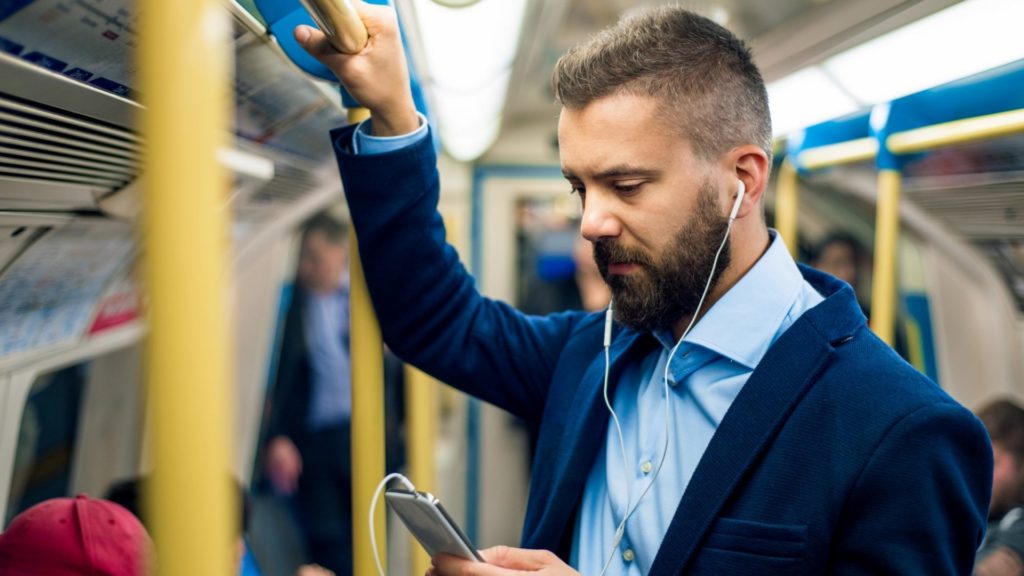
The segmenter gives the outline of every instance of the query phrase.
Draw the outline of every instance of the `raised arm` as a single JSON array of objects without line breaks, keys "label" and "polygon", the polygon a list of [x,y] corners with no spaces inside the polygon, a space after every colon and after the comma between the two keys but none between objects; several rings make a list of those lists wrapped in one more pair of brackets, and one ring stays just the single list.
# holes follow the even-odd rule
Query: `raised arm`
[{"label": "raised arm", "polygon": [[[452,247],[446,243],[444,226],[436,208],[440,191],[435,154],[429,138],[419,139],[409,145],[385,154],[355,154],[352,145],[354,128],[348,127],[331,133],[368,285],[385,340],[398,355],[439,379],[528,419],[539,419],[558,358],[583,315],[578,313],[541,317],[526,317],[506,304],[483,298]],[[336,53],[322,33],[302,27],[295,34],[307,50],[335,72],[356,99],[371,109],[373,135],[406,134],[418,128],[418,118],[409,93],[407,71],[394,12],[387,8],[359,5],[370,39],[365,49],[354,56]]]}]

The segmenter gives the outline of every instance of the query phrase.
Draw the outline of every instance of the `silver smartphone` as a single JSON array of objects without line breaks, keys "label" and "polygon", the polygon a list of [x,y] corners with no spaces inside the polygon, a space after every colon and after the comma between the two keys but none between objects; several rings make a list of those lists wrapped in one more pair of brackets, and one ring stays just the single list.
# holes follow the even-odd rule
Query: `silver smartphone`
[{"label": "silver smartphone", "polygon": [[385,492],[385,498],[387,502],[432,558],[439,553],[444,553],[474,561],[484,561],[475,548],[437,499],[429,493],[399,489],[390,489]]}]

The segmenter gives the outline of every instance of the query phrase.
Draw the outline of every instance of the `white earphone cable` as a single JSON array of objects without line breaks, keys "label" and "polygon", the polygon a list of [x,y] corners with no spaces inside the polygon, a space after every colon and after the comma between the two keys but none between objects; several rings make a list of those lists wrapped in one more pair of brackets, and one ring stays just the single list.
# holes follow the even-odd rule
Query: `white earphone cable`
[{"label": "white earphone cable", "polygon": [[376,505],[381,494],[391,480],[398,479],[409,491],[415,491],[415,487],[410,480],[403,475],[398,473],[392,473],[385,476],[378,485],[374,493],[371,503],[368,520],[370,533],[370,539],[375,562],[377,570],[379,576],[386,576],[382,564],[376,540],[375,527],[375,511]]},{"label": "white earphone cable", "polygon": [[[629,476],[623,432],[617,415],[608,399],[608,381],[610,369],[610,359],[608,330],[606,327],[604,394],[605,403],[612,416],[617,432],[622,453],[624,474],[626,482],[626,512],[616,530],[612,547],[600,574],[604,576],[617,550],[623,536],[627,521],[637,510],[645,497],[651,489],[660,473],[666,460],[670,442],[672,415],[671,404],[668,400],[669,396],[669,378],[670,364],[678,349],[697,321],[713,280],[715,271],[722,251],[730,235],[736,212],[735,206],[727,222],[727,229],[716,252],[709,275],[700,299],[688,325],[670,352],[666,360],[663,378],[663,390],[665,410],[665,439],[657,468],[635,503],[630,508]],[[610,305],[607,313],[610,317],[612,311]],[[742,196],[742,188],[738,197]]]}]

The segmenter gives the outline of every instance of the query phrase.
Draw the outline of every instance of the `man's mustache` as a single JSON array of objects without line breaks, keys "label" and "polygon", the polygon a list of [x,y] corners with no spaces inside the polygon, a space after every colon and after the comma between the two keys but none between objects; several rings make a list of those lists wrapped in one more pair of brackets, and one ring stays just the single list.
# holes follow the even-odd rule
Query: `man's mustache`
[{"label": "man's mustache", "polygon": [[652,262],[650,256],[642,249],[623,246],[619,243],[613,240],[600,240],[593,243],[593,250],[594,258],[602,275],[607,277],[607,270],[609,265],[613,263],[624,263],[635,264],[643,266],[649,266]]}]

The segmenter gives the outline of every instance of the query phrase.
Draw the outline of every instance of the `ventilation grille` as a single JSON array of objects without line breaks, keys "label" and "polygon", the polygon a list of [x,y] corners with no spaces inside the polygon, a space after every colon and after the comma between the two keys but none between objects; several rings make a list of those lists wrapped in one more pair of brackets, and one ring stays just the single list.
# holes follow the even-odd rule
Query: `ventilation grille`
[{"label": "ventilation grille", "polygon": [[13,178],[57,184],[85,186],[113,190],[121,187],[133,179],[138,171],[140,142],[138,137],[130,131],[91,121],[0,94],[0,178]]},{"label": "ventilation grille", "polygon": [[278,163],[275,167],[275,174],[273,179],[261,188],[254,192],[249,203],[254,206],[293,202],[319,187],[319,183],[313,172],[290,165]]},{"label": "ventilation grille", "polygon": [[1024,239],[1024,173],[1016,179],[990,183],[918,190],[908,190],[907,197],[914,203],[946,223],[969,240],[979,242],[1011,238]]}]

